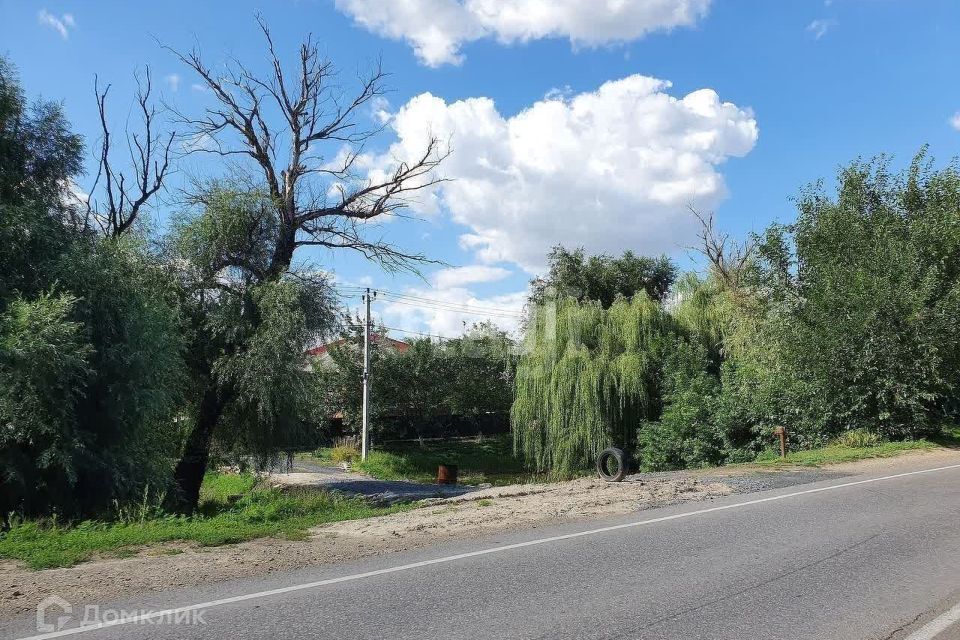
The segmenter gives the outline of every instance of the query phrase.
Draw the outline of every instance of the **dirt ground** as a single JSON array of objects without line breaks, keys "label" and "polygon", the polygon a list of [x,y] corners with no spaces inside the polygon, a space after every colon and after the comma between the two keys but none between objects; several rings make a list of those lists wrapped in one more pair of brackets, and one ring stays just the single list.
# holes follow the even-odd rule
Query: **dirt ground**
[{"label": "dirt ground", "polygon": [[[12,562],[0,562],[0,619],[34,610],[37,603],[52,592],[74,603],[104,602],[114,598],[350,560],[427,546],[441,541],[471,537],[499,531],[600,516],[626,514],[648,508],[687,501],[704,501],[733,492],[731,486],[713,470],[710,476],[697,473],[672,475],[614,484],[588,478],[561,483],[490,488],[455,497],[429,500],[420,508],[388,516],[323,525],[312,530],[307,540],[297,541],[267,538],[224,547],[202,548],[188,544],[174,544],[146,549],[131,558],[92,561],[71,568],[33,571]],[[851,473],[896,469],[917,459],[917,454],[841,465],[830,469]],[[938,451],[921,454],[930,464],[960,462],[960,452]],[[735,475],[732,470],[724,470],[722,476]]]}]

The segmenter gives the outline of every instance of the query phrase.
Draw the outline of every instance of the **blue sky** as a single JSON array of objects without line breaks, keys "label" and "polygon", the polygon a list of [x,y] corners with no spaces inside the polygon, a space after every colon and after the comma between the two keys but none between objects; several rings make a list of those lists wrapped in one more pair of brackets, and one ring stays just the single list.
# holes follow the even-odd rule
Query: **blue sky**
[{"label": "blue sky", "polygon": [[[686,269],[692,265],[684,250],[693,228],[683,210],[687,202],[716,211],[718,224],[738,237],[794,216],[790,199],[803,185],[822,177],[830,184],[839,164],[887,152],[902,166],[923,143],[941,163],[960,153],[960,124],[950,124],[960,108],[956,63],[960,58],[960,3],[947,0],[789,0],[628,0],[606,3],[594,0],[428,0],[388,3],[375,0],[297,0],[158,3],[0,0],[0,50],[16,62],[29,95],[62,100],[76,129],[92,142],[98,135],[92,77],[112,84],[111,115],[120,127],[130,112],[134,70],[148,64],[164,97],[185,112],[199,111],[210,96],[191,87],[197,81],[158,41],[184,51],[198,44],[209,61],[220,64],[231,55],[255,67],[266,61],[254,16],[259,11],[270,25],[282,56],[292,60],[301,39],[310,31],[341,70],[344,84],[379,55],[390,73],[388,104],[378,105],[389,125],[369,150],[371,167],[388,163],[388,155],[414,151],[424,131],[447,133],[454,153],[441,171],[454,182],[417,210],[419,221],[397,220],[382,227],[396,243],[448,263],[424,268],[424,279],[386,274],[354,256],[309,254],[313,263],[336,272],[337,280],[447,301],[445,310],[379,303],[378,314],[389,327],[453,336],[481,315],[450,310],[460,305],[516,310],[528,282],[552,243],[585,244],[592,251],[667,253]],[[216,171],[209,161],[188,158],[170,186],[192,174]],[[170,195],[156,213],[161,222],[174,205]]]}]

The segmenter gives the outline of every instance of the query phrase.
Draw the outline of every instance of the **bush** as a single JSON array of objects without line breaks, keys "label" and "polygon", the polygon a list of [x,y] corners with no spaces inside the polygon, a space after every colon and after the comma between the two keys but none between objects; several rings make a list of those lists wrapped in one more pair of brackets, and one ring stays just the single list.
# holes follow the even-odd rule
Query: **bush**
[{"label": "bush", "polygon": [[714,419],[719,391],[719,380],[708,372],[709,361],[705,347],[680,340],[666,360],[664,368],[664,408],[659,421],[645,423],[638,431],[638,458],[642,468],[654,471],[716,465],[724,461],[723,440]]},{"label": "bush", "polygon": [[882,439],[880,435],[863,428],[858,428],[844,432],[837,437],[836,444],[843,446],[854,448],[862,448],[875,446],[881,443]]},{"label": "bush", "polygon": [[356,459],[360,457],[361,453],[355,444],[351,443],[334,446],[330,451],[330,458],[334,464],[351,463]]}]

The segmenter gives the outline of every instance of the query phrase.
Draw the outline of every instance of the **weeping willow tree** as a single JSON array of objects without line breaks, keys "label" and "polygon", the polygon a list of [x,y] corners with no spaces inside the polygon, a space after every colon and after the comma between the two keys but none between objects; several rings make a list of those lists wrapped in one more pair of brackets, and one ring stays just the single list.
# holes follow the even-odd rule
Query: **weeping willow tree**
[{"label": "weeping willow tree", "polygon": [[528,326],[525,349],[516,373],[516,397],[511,413],[515,450],[539,471],[550,471],[560,476],[587,467],[601,450],[612,444],[633,447],[637,424],[659,413],[659,374],[664,356],[676,338],[679,328],[675,320],[643,292],[630,299],[619,298],[608,310],[595,303],[579,303],[571,297],[550,302],[534,309]]},{"label": "weeping willow tree", "polygon": [[721,360],[730,355],[731,333],[741,333],[734,323],[739,317],[735,312],[729,294],[717,277],[702,278],[692,272],[686,274],[675,283],[673,291],[674,296],[668,307],[669,313],[676,321],[685,337],[691,342],[702,346],[706,351],[717,373]]},{"label": "weeping willow tree", "polygon": [[[654,425],[667,405],[675,401],[676,389],[669,390],[665,368],[676,367],[676,354],[687,354],[691,347],[706,355],[694,365],[718,384],[721,366],[725,359],[732,315],[729,300],[715,278],[702,278],[690,273],[676,283],[671,300],[661,303],[641,292],[631,299],[619,298],[606,310],[598,303],[581,303],[570,297],[537,305],[528,324],[525,348],[516,373],[516,392],[511,414],[515,451],[537,470],[563,475],[589,467],[600,451],[613,444],[638,453],[638,430]],[[643,437],[643,444],[650,447],[651,437]]]}]

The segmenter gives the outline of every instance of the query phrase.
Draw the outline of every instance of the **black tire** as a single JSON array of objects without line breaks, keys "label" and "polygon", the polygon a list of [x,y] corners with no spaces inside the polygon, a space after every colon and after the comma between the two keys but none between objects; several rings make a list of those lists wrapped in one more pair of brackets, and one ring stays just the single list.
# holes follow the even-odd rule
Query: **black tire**
[{"label": "black tire", "polygon": [[[629,472],[629,459],[626,453],[621,449],[614,447],[610,447],[601,452],[597,459],[596,467],[599,475],[602,479],[608,482],[619,482],[623,480]],[[610,462],[616,463],[616,470],[612,472]]]}]

